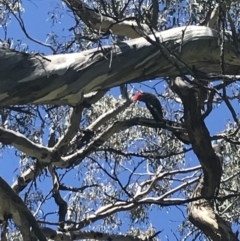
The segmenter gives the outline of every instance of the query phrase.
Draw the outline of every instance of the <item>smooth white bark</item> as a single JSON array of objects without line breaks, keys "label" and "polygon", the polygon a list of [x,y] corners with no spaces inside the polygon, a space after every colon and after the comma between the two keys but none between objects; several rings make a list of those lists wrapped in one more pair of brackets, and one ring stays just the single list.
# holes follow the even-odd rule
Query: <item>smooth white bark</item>
[{"label": "smooth white bark", "polygon": [[[171,77],[179,74],[179,70],[172,64],[173,61],[178,62],[172,54],[173,52],[181,58],[189,67],[209,73],[221,73],[219,59],[218,32],[207,27],[197,26],[187,26],[168,30],[157,34],[158,39],[170,51],[169,54],[162,53],[157,46],[153,46],[145,38],[139,38],[127,41],[100,49],[94,49],[77,53],[46,56],[36,55],[30,55],[4,49],[0,49],[0,105],[5,106],[17,104],[26,104],[30,103],[43,104],[55,104],[59,105],[64,104],[75,105],[83,100],[84,94],[94,91],[105,90],[124,83],[138,82],[159,77]],[[225,73],[234,75],[239,74],[240,59],[230,41],[230,33],[227,34],[225,45]],[[188,73],[187,68],[182,68],[182,73]]]}]

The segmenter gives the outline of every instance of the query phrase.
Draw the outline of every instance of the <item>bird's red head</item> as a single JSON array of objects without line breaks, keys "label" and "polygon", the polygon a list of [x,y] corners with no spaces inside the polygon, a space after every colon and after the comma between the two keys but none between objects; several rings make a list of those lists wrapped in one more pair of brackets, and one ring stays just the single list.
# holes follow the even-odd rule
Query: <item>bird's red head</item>
[{"label": "bird's red head", "polygon": [[137,92],[132,98],[132,99],[134,102],[139,101],[141,100],[144,95],[142,92]]}]

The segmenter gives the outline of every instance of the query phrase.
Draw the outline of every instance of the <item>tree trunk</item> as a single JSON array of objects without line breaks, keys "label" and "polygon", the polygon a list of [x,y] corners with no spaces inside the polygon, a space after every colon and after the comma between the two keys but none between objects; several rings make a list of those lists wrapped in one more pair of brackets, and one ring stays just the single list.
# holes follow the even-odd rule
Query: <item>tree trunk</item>
[{"label": "tree trunk", "polygon": [[221,160],[214,150],[210,140],[210,135],[201,114],[201,104],[198,100],[195,93],[189,84],[188,84],[178,77],[173,79],[171,83],[172,89],[178,94],[182,101],[184,108],[184,117],[189,137],[192,144],[192,147],[202,166],[203,172],[203,177],[193,192],[192,198],[202,197],[202,199],[190,203],[188,209],[189,220],[198,228],[203,231],[203,233],[214,241],[233,241],[238,240],[236,236],[226,222],[213,211],[211,196],[213,199],[220,183],[222,172]]}]

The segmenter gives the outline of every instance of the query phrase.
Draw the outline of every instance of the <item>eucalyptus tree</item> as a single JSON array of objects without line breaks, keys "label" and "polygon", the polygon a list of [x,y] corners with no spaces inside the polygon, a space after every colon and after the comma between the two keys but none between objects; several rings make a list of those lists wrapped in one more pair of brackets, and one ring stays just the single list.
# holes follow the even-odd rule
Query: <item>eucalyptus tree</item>
[{"label": "eucalyptus tree", "polygon": [[[19,162],[19,168],[12,184],[0,177],[0,218],[2,225],[1,240],[77,240],[81,239],[104,240],[168,240],[169,230],[163,230],[151,217],[153,210],[156,220],[166,219],[166,213],[179,209],[183,216],[178,230],[174,230],[173,234],[177,240],[238,240],[239,206],[239,117],[237,112],[239,96],[239,21],[238,17],[239,1],[193,1],[169,1],[99,0],[93,1],[69,0],[55,1],[56,7],[49,11],[52,23],[60,23],[59,15],[72,18],[71,36],[63,39],[59,38],[60,33],[54,32],[49,33],[45,42],[41,42],[29,33],[23,16],[28,14],[24,7],[27,2],[15,0],[9,1],[1,0],[1,26],[6,35],[1,39],[0,58],[0,114],[1,118],[0,135],[2,158],[6,163],[6,152],[14,150],[15,160]],[[155,94],[161,103],[163,114],[162,120],[156,122],[143,104],[133,103],[131,98],[134,93],[141,90]],[[47,55],[37,50],[31,52],[27,46],[6,37],[11,25],[11,19],[15,19],[28,39],[28,44],[33,42],[46,49]],[[221,131],[213,133],[207,119],[213,117]],[[227,106],[220,118],[215,116],[222,106]],[[189,160],[195,156],[197,161]]]}]

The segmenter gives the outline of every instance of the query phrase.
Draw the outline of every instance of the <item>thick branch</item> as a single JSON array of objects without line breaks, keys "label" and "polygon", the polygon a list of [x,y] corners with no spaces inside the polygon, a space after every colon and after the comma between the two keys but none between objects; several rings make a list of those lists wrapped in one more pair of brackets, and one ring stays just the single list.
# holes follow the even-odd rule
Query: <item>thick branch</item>
[{"label": "thick branch", "polygon": [[19,177],[17,179],[11,186],[12,188],[17,194],[21,192],[31,181],[41,173],[42,169],[37,166],[37,164],[35,164],[31,166]]},{"label": "thick branch", "polygon": [[[116,35],[125,36],[132,38],[136,38],[140,37],[138,29],[139,29],[139,26],[137,22],[134,18],[124,20],[117,20],[106,15],[89,8],[83,1],[75,0],[64,0],[64,1],[71,10],[88,26],[89,26],[94,29],[102,32],[106,32],[111,29],[112,33]],[[141,29],[145,32],[149,34],[151,33],[151,31],[147,24],[141,24]]]},{"label": "thick branch", "polygon": [[68,118],[67,127],[66,131],[59,140],[55,147],[54,148],[58,150],[63,146],[65,146],[69,144],[69,143],[73,138],[76,134],[78,130],[82,115],[83,107],[82,105],[77,105],[79,106],[73,107],[70,110],[70,112]]},{"label": "thick branch", "polygon": [[131,103],[131,101],[130,100],[126,100],[118,106],[110,110],[105,113],[104,113],[100,116],[92,123],[86,128],[89,130],[94,130],[94,131],[98,129],[101,125],[105,123],[112,118],[115,118],[119,113],[127,108],[128,108]]},{"label": "thick branch", "polygon": [[35,157],[41,160],[46,162],[47,157],[48,158],[47,162],[48,161],[51,154],[50,148],[44,147],[43,145],[37,144],[33,142],[27,138],[23,135],[19,133],[8,129],[4,129],[3,127],[0,127],[0,142],[7,145],[11,145],[23,152],[32,157]]},{"label": "thick branch", "polygon": [[[74,166],[80,163],[83,159],[95,151],[106,141],[112,136],[116,133],[122,130],[124,130],[133,126],[137,125],[151,127],[161,127],[169,130],[174,132],[172,133],[179,131],[180,133],[184,133],[184,129],[178,126],[175,127],[174,124],[179,124],[177,123],[163,120],[162,123],[156,123],[156,121],[150,119],[142,118],[132,118],[132,119],[121,121],[117,121],[96,137],[89,143],[80,150],[73,154],[62,158],[64,162],[61,161],[53,163],[57,166],[66,167],[70,167],[74,162]],[[172,124],[172,126],[170,125],[168,124]]]},{"label": "thick branch", "polygon": [[52,195],[54,199],[56,204],[58,205],[59,209],[58,213],[59,219],[60,228],[63,228],[63,226],[61,226],[65,220],[65,218],[67,211],[68,206],[67,203],[62,197],[59,190],[60,184],[59,178],[57,173],[55,169],[51,164],[48,169],[52,177],[53,183]]},{"label": "thick branch", "polygon": [[184,108],[184,118],[189,137],[194,151],[200,162],[203,168],[204,176],[204,181],[205,191],[204,196],[213,196],[216,188],[219,184],[222,173],[222,169],[220,161],[213,148],[211,143],[211,139],[210,134],[204,122],[201,112],[201,103],[200,98],[196,97],[196,93],[192,87],[192,86],[183,81],[180,77],[176,77],[178,78],[173,79],[171,83],[172,89],[178,94],[182,101]]},{"label": "thick branch", "polygon": [[[203,198],[193,202],[189,203],[188,209],[189,219],[194,225],[204,232],[206,236],[210,237],[212,241],[239,241],[237,237],[233,232],[230,225],[219,216],[214,211],[211,204],[211,200]],[[205,189],[203,179],[202,179],[195,189],[194,194],[193,192],[192,198],[196,198],[201,197],[202,193],[204,196]]]},{"label": "thick branch", "polygon": [[92,104],[98,101],[105,93],[105,91],[98,91],[100,92],[92,93],[92,96],[84,96],[85,99],[83,104],[82,105],[78,105],[70,109],[69,119],[65,121],[68,123],[67,129],[63,136],[60,138],[58,142],[54,148],[57,150],[58,150],[63,146],[67,146],[76,134],[79,128],[80,123],[82,115],[82,112],[85,107],[90,107],[91,105]]},{"label": "thick branch", "polygon": [[43,231],[46,236],[54,240],[58,241],[65,241],[82,240],[87,239],[98,240],[102,240],[121,241],[149,241],[146,239],[140,239],[140,238],[128,235],[124,235],[110,234],[99,232],[93,232],[95,231],[87,232],[83,231],[67,232],[68,233],[56,231],[47,227],[46,227],[42,229],[44,230]]},{"label": "thick branch", "polygon": [[[178,70],[165,57],[157,47],[152,45],[142,37],[136,39],[127,41],[100,49],[96,49],[70,54],[48,56],[34,55],[30,55],[4,49],[0,49],[0,106],[6,106],[18,104],[36,103],[37,104],[66,104],[75,105],[83,101],[83,95],[92,91],[106,90],[112,87],[126,83],[142,81],[158,77],[175,76],[179,74]],[[156,34],[160,42],[164,43],[169,50],[180,56],[182,60],[189,66],[210,73],[221,73],[219,62],[219,56],[218,35],[217,31],[201,26],[189,26],[183,34],[184,27],[175,28]],[[225,60],[226,74],[239,74],[240,59],[230,41],[231,37],[228,32],[225,42]],[[188,70],[183,68],[181,73],[188,73]]]},{"label": "thick branch", "polygon": [[[204,122],[201,112],[201,104],[198,97],[196,95],[190,85],[178,77],[172,81],[172,87],[182,100],[184,108],[184,117],[190,140],[192,144],[192,147],[202,166],[204,175],[202,179],[195,189],[192,196],[193,198],[214,196],[216,188],[219,186],[222,173],[221,161],[219,157],[212,146],[209,132]],[[188,208],[189,220],[209,237],[214,241],[226,241],[231,240],[235,241],[238,240],[228,224],[214,212],[211,201],[210,199],[204,198],[203,199],[190,203]]]},{"label": "thick branch", "polygon": [[46,241],[46,239],[32,214],[25,205],[22,200],[2,178],[0,176],[0,204],[1,202],[0,209],[0,219],[3,220],[7,218],[5,217],[12,218],[20,230],[23,237],[23,240],[29,241],[33,240],[31,238],[31,228],[32,228],[35,234],[40,241]]}]

